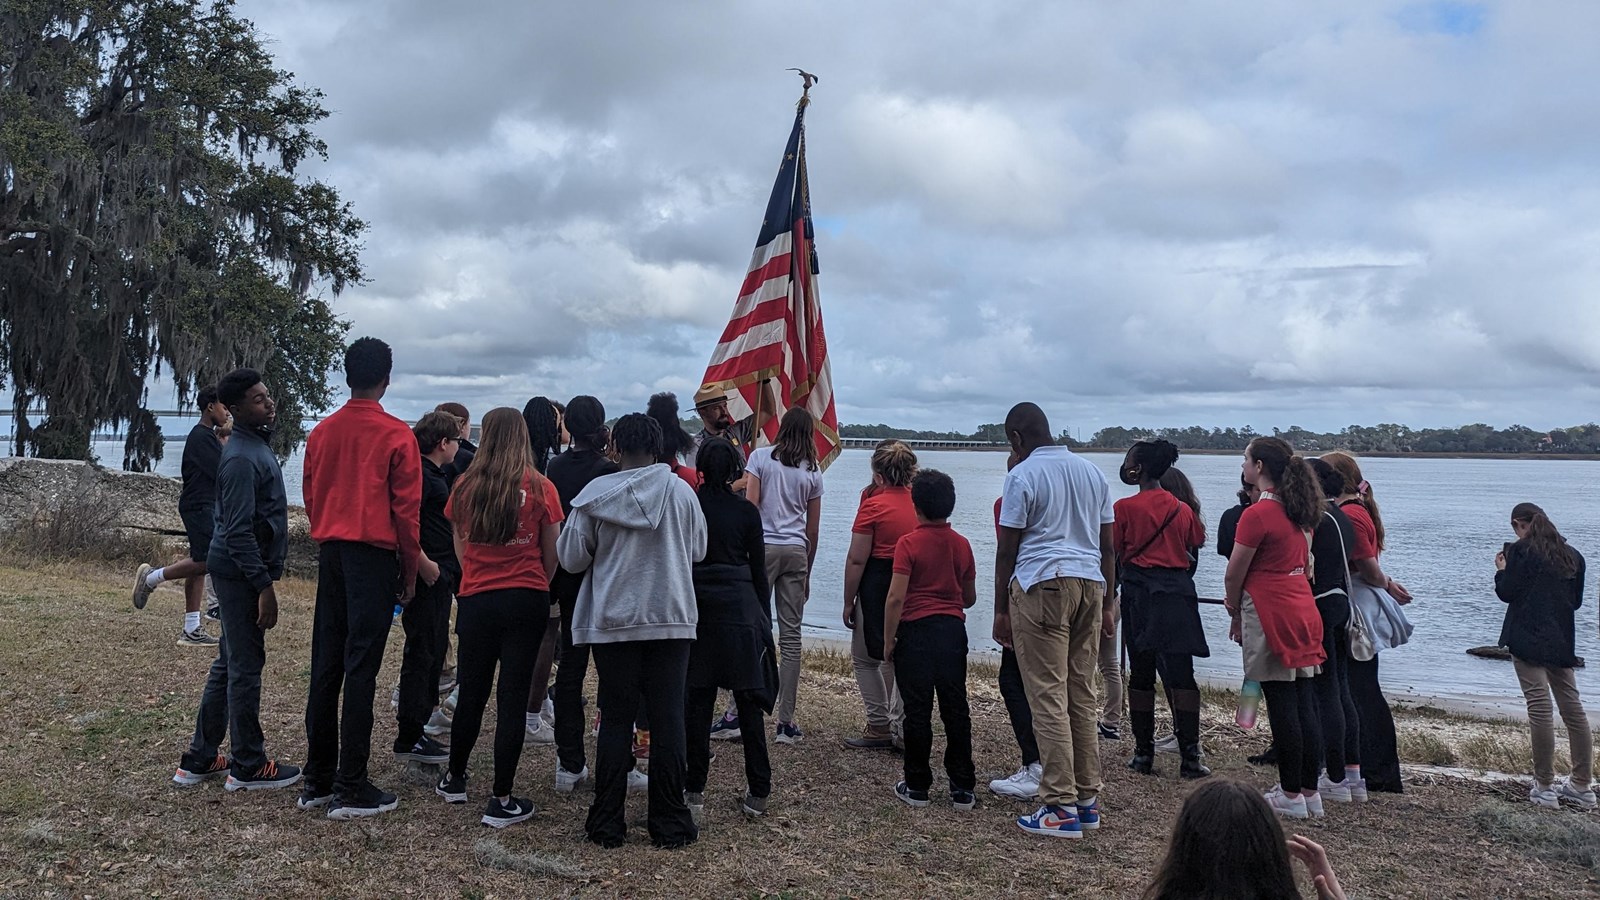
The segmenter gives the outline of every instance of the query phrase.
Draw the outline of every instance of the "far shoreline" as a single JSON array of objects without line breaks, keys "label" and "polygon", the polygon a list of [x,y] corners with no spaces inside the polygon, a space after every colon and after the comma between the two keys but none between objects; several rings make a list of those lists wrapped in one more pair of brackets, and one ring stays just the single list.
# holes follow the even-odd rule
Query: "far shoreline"
[{"label": "far shoreline", "polygon": [[[1600,454],[1566,453],[1452,452],[1419,451],[1415,452],[1387,451],[1344,451],[1342,447],[1300,451],[1307,455],[1317,455],[1335,452],[1348,452],[1360,458],[1405,459],[1518,460],[1587,461],[1600,461]],[[914,449],[947,452],[1009,452],[1009,448],[1002,445],[987,447],[919,447],[917,441],[908,441]],[[1181,454],[1211,456],[1235,456],[1243,453],[1242,449],[1180,449]],[[1125,454],[1128,448],[1076,447],[1073,452],[1081,454]],[[846,447],[844,451],[871,450],[865,447]]]}]

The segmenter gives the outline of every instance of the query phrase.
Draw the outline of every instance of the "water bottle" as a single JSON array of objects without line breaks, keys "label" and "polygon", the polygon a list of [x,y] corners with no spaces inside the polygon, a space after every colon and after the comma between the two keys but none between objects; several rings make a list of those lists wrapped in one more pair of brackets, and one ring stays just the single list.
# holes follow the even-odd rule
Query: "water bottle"
[{"label": "water bottle", "polygon": [[1262,698],[1262,688],[1260,682],[1246,679],[1241,687],[1239,701],[1235,719],[1236,724],[1242,729],[1252,729],[1256,725],[1258,709]]}]

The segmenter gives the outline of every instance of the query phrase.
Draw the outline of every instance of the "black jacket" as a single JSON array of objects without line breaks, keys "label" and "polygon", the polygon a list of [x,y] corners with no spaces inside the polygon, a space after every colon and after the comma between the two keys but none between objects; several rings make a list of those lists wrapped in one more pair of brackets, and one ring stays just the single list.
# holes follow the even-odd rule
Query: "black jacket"
[{"label": "black jacket", "polygon": [[217,475],[223,447],[214,430],[203,422],[193,427],[186,439],[181,462],[182,486],[178,504],[180,511],[196,510],[208,513],[212,511],[217,495]]},{"label": "black jacket", "polygon": [[1217,539],[1217,553],[1224,557],[1230,557],[1234,546],[1237,526],[1245,507],[1241,505],[1236,505],[1223,513],[1218,526]]},{"label": "black jacket", "polygon": [[477,447],[468,439],[461,439],[458,444],[458,448],[454,460],[445,468],[451,481],[465,473],[475,456]]},{"label": "black jacket", "polygon": [[771,627],[770,592],[765,565],[765,546],[760,511],[746,499],[730,493],[700,492],[699,500],[707,525],[707,544],[705,558],[692,566],[700,621]]},{"label": "black jacket", "polygon": [[422,461],[422,497],[420,515],[420,547],[428,558],[450,572],[459,584],[460,569],[454,550],[452,526],[444,512],[453,484],[451,473],[425,457]]},{"label": "black jacket", "polygon": [[619,467],[599,452],[585,449],[572,448],[550,459],[545,474],[556,488],[564,515],[570,515],[572,501],[591,481],[601,476],[618,472]]},{"label": "black jacket", "polygon": [[218,493],[213,537],[207,559],[207,568],[212,575],[248,581],[259,593],[282,577],[288,544],[287,499],[281,468],[269,444],[271,431],[236,427],[228,444],[223,448],[217,474]]},{"label": "black jacket", "polygon": [[1577,559],[1576,573],[1571,576],[1562,575],[1531,554],[1520,540],[1506,548],[1506,568],[1496,573],[1496,594],[1508,605],[1499,643],[1507,647],[1513,656],[1528,663],[1557,668],[1570,668],[1576,664],[1574,625],[1574,612],[1581,606],[1585,579],[1585,563],[1576,550],[1569,548]]}]

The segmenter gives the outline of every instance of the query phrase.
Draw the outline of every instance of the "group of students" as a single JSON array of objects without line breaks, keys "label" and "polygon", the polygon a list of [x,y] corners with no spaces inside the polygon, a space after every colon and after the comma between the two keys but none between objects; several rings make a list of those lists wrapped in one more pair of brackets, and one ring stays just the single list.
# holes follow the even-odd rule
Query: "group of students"
[{"label": "group of students", "polygon": [[[190,742],[173,780],[187,786],[225,775],[229,791],[304,785],[297,804],[340,820],[377,815],[399,804],[368,778],[375,684],[397,599],[406,611],[395,757],[444,767],[435,792],[452,804],[468,799],[467,766],[491,692],[497,695],[493,780],[481,821],[499,827],[530,819],[535,806],[512,792],[526,730],[547,692],[534,680],[543,648],[560,659],[553,696],[557,791],[594,782],[586,835],[606,847],[624,842],[626,793],[649,790],[648,834],[659,847],[683,846],[697,838],[713,736],[743,740],[746,815],[764,815],[772,786],[764,717],[775,713],[774,741],[796,743],[801,621],[815,554],[823,488],[810,414],[789,409],[772,446],[748,452],[753,423],[733,421],[720,390],[695,396],[703,432],[687,435],[667,394],[610,427],[595,397],[493,410],[482,418],[480,446],[464,445],[469,423],[443,406],[409,427],[381,409],[393,359],[384,342],[362,337],[344,357],[351,400],[312,431],[305,448],[303,495],[319,557],[304,772],[267,757],[258,718],[265,631],[273,628],[289,530],[282,473],[268,443],[276,409],[257,372],[237,369],[215,387],[235,431],[219,456],[205,567],[214,579],[223,631]],[[1100,469],[1055,442],[1043,410],[1024,402],[1008,414],[1009,470],[996,510],[995,640],[1003,647],[1001,685],[1024,765],[991,789],[1042,803],[1016,824],[1034,834],[1074,838],[1101,826],[1099,739],[1120,736],[1104,721],[1094,678],[1119,619],[1130,663],[1127,696],[1134,772],[1154,772],[1155,678],[1166,690],[1183,778],[1204,778],[1193,657],[1208,655],[1192,578],[1206,531],[1171,444],[1143,441],[1130,450],[1119,475],[1140,493],[1114,503]],[[1248,677],[1264,685],[1280,781],[1264,802],[1291,819],[1322,814],[1321,800],[1360,801],[1368,790],[1400,790],[1393,723],[1377,685],[1377,659],[1354,659],[1348,643],[1351,585],[1358,581],[1410,598],[1377,564],[1384,537],[1370,489],[1347,454],[1306,461],[1280,440],[1260,437],[1245,452],[1240,508],[1225,515],[1218,548],[1229,558],[1226,601]],[[903,750],[903,776],[892,792],[914,808],[930,803],[933,705],[937,702],[947,738],[944,762],[952,807],[970,810],[976,801],[966,680],[965,613],[978,599],[971,545],[948,526],[956,487],[899,442],[884,442],[872,455],[873,483],[862,492],[847,563],[844,616],[868,723],[851,748]],[[1571,611],[1581,595],[1582,561],[1536,508],[1518,508],[1496,588],[1511,606],[1506,628],[1534,719],[1537,803],[1594,803],[1586,766],[1558,785],[1550,773],[1550,688],[1575,735]],[[458,689],[446,747],[434,739],[452,602],[456,608]],[[582,687],[590,655],[598,675],[599,724],[593,776],[584,758]],[[636,770],[641,731],[648,730],[648,777]],[[135,602],[160,578],[141,568]],[[718,690],[732,693],[724,716],[715,716]]]}]

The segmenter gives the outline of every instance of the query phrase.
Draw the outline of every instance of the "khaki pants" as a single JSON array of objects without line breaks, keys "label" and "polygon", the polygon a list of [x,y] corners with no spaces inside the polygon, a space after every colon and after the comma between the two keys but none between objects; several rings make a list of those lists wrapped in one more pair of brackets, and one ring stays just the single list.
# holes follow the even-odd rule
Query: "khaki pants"
[{"label": "khaki pants", "polygon": [[877,734],[888,733],[895,737],[901,736],[904,716],[900,695],[896,690],[894,663],[875,660],[867,653],[864,628],[859,621],[853,631],[851,651],[853,669],[865,709],[868,729]]},{"label": "khaki pants", "polygon": [[809,586],[807,547],[766,544],[766,571],[774,594],[776,623],[778,627],[779,672],[780,690],[775,712],[778,723],[793,723],[795,719],[796,696],[801,670],[802,633],[801,628]]},{"label": "khaki pants", "polygon": [[1099,721],[1109,727],[1120,728],[1124,698],[1124,679],[1117,627],[1110,632],[1099,637],[1099,667],[1104,694]]},{"label": "khaki pants", "polygon": [[1577,688],[1573,669],[1548,667],[1533,664],[1514,657],[1513,661],[1526,702],[1531,729],[1534,776],[1540,785],[1549,786],[1554,781],[1554,757],[1555,735],[1552,712],[1552,694],[1568,734],[1572,765],[1570,782],[1573,788],[1583,792],[1592,785],[1593,737]]},{"label": "khaki pants", "polygon": [[1093,678],[1099,662],[1100,628],[1104,587],[1101,581],[1064,577],[1044,580],[1026,592],[1014,580],[1010,587],[1010,611],[1014,648],[1033,716],[1033,727],[1043,767],[1039,795],[1043,803],[1062,806],[1078,802],[1087,804],[1098,796],[1101,784],[1096,723],[1097,695]]}]

